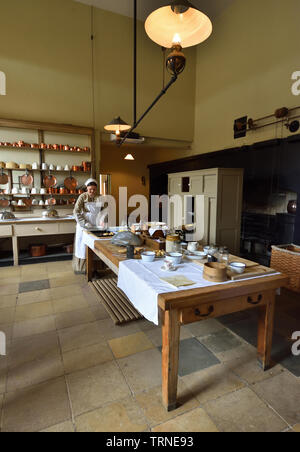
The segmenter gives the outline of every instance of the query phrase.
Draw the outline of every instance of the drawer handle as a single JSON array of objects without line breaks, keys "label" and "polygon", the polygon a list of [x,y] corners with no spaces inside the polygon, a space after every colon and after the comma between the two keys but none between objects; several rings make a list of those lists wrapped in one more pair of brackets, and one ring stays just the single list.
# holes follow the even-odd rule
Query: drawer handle
[{"label": "drawer handle", "polygon": [[201,314],[200,310],[198,309],[195,310],[195,315],[201,317],[207,317],[211,315],[214,311],[214,307],[212,306],[210,306],[208,310],[208,313],[206,314]]},{"label": "drawer handle", "polygon": [[43,231],[38,227],[36,227],[35,230],[38,231]]},{"label": "drawer handle", "polygon": [[257,301],[255,301],[257,302],[253,301],[252,297],[249,296],[247,300],[249,304],[256,305],[257,305],[261,302],[263,297],[261,296],[263,295],[259,295]]}]

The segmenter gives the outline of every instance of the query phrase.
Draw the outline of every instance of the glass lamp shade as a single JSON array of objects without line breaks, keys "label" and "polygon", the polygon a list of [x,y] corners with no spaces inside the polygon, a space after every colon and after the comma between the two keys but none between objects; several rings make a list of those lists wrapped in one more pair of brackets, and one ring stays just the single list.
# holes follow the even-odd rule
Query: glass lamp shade
[{"label": "glass lamp shade", "polygon": [[149,15],[145,23],[145,30],[150,39],[161,46],[167,48],[171,48],[178,43],[183,48],[190,47],[202,43],[211,35],[213,27],[211,21],[208,16],[194,7],[191,3],[185,0],[171,2],[168,6],[162,7],[156,10]]},{"label": "glass lamp shade", "polygon": [[119,117],[114,119],[113,119],[110,123],[103,128],[106,130],[112,132],[118,132],[127,131],[131,129],[131,126],[129,125]]},{"label": "glass lamp shade", "polygon": [[135,160],[133,156],[131,155],[133,154],[127,154],[125,158],[123,159],[126,160],[132,160],[130,161]]}]

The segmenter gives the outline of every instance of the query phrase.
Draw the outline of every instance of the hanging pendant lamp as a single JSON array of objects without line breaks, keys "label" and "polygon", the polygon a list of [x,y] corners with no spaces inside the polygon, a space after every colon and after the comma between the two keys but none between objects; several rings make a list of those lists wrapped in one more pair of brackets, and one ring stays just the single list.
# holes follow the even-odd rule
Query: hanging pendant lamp
[{"label": "hanging pendant lamp", "polygon": [[133,154],[127,154],[125,158],[123,159],[125,160],[129,160],[134,161],[135,160],[133,156],[131,155]]},{"label": "hanging pendant lamp", "polygon": [[193,5],[187,0],[176,0],[171,2],[168,6],[162,7],[156,10],[149,15],[145,23],[145,30],[150,39],[161,46],[167,48],[171,48],[179,44],[183,48],[194,46],[203,42],[208,39],[212,32],[212,23],[208,16]]},{"label": "hanging pendant lamp", "polygon": [[129,125],[119,117],[118,117],[114,119],[109,123],[109,124],[104,127],[104,129],[111,132],[115,132],[119,136],[121,132],[130,130],[131,128],[131,126]]}]

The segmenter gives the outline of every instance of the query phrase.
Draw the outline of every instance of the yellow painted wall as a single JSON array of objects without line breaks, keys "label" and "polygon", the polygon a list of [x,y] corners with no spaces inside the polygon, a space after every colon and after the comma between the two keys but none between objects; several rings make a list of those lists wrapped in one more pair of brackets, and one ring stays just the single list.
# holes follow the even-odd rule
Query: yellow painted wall
[{"label": "yellow painted wall", "polygon": [[296,0],[235,0],[232,4],[214,23],[214,34],[209,40],[197,48],[196,93],[195,128],[195,141],[191,154],[200,154],[287,135],[287,128],[273,126],[248,134],[246,138],[233,140],[233,120],[246,115],[255,119],[275,112],[277,108],[285,106],[290,108],[300,105],[300,97],[293,96],[291,92],[291,74],[300,69],[299,54],[299,32],[300,2]]},{"label": "yellow painted wall", "polygon": [[[93,126],[92,78],[91,7],[69,0],[0,0],[1,21],[0,34],[0,70],[5,72],[7,77],[7,96],[0,96],[0,117],[68,123],[79,125]],[[94,8],[94,26],[95,94],[96,128],[99,130],[116,115],[121,114],[127,121],[132,122],[133,86],[132,19]],[[187,54],[189,64],[184,76],[180,78],[176,84],[145,120],[139,131],[146,135],[167,138],[192,140],[194,131],[195,57],[195,50],[191,49]],[[154,99],[162,87],[162,53],[160,47],[149,41],[140,22],[138,33],[139,42],[138,47],[138,113],[142,113]]]}]

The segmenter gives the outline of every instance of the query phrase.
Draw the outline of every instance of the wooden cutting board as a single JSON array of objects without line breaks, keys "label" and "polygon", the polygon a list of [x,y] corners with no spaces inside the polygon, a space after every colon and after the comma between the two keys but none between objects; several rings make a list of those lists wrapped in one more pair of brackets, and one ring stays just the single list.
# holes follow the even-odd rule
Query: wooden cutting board
[{"label": "wooden cutting board", "polygon": [[279,273],[275,270],[261,265],[257,265],[256,267],[248,267],[243,274],[237,274],[232,272],[228,270],[227,274],[230,279],[234,281],[239,280],[261,276],[277,273]]}]

